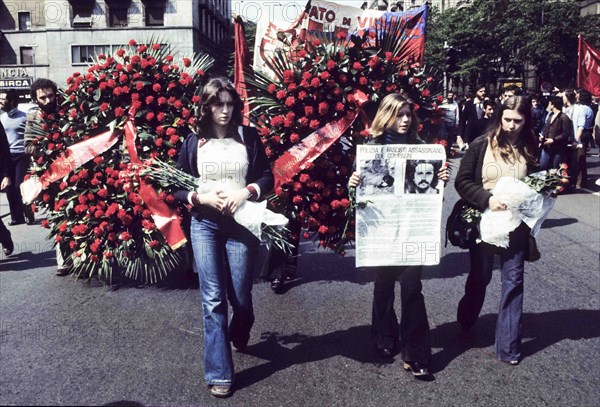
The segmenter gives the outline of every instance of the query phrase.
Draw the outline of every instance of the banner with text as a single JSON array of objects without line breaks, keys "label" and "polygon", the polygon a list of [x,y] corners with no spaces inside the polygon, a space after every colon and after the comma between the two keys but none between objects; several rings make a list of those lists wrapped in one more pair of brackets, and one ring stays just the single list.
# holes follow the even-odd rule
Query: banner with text
[{"label": "banner with text", "polygon": [[357,8],[326,1],[319,0],[317,1],[309,1],[303,12],[291,24],[287,21],[270,19],[269,13],[263,13],[257,23],[254,56],[254,69],[268,74],[269,70],[265,62],[273,53],[277,49],[290,49],[298,45],[311,40],[316,32],[330,33],[336,38],[340,33],[349,38],[352,34],[372,28],[383,19],[389,21],[396,19],[407,21],[420,14],[420,18],[417,23],[411,26],[407,33],[415,59],[421,62],[424,55],[426,15],[426,5],[403,12],[388,12]]}]

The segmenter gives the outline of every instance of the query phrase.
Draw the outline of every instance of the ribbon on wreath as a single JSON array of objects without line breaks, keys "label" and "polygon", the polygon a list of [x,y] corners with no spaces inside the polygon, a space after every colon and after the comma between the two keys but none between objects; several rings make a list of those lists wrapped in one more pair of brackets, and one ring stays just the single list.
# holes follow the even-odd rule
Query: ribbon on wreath
[{"label": "ribbon on wreath", "polygon": [[273,172],[275,180],[274,189],[288,182],[297,174],[318,157],[342,136],[360,115],[363,121],[367,120],[365,115],[362,109],[362,105],[368,101],[368,96],[363,92],[358,89],[349,94],[348,101],[355,103],[358,109],[347,112],[345,116],[338,120],[327,124],[306,137],[299,143],[282,154],[273,164]]},{"label": "ribbon on wreath", "polygon": [[[24,202],[31,203],[46,188],[52,183],[61,179],[112,147],[119,141],[121,134],[117,131],[108,131],[70,146],[49,166],[45,173],[38,177],[30,177],[21,184],[21,191]],[[150,211],[155,224],[171,248],[176,249],[180,247],[187,241],[180,224],[175,210],[162,201],[154,188],[141,178],[138,193]],[[125,146],[130,156],[131,163],[142,164],[135,147],[135,139],[137,135],[137,130],[131,118],[125,122],[124,131]]]}]

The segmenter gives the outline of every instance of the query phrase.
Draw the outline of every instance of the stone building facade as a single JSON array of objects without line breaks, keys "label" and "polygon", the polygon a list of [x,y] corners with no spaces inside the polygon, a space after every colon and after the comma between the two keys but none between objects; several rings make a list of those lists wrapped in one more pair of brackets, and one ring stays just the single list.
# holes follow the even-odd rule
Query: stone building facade
[{"label": "stone building facade", "polygon": [[119,47],[134,39],[141,43],[152,41],[171,44],[173,50],[185,55],[202,52],[212,55],[217,61],[215,68],[224,67],[229,56],[232,32],[231,15],[231,0],[6,0],[2,0],[0,6],[0,88],[16,88],[24,94],[34,79],[42,77],[50,78],[61,86],[74,71],[83,71],[96,53],[112,53]]}]

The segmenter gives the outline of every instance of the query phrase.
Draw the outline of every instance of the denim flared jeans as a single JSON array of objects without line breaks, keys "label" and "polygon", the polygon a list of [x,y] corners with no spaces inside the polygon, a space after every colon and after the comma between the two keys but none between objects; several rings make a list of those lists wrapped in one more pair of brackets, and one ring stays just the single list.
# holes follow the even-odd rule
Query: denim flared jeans
[{"label": "denim flared jeans", "polygon": [[[193,218],[191,222],[191,238],[195,261],[199,276],[203,311],[204,331],[204,362],[205,380],[208,385],[231,385],[234,377],[234,369],[230,342],[247,344],[254,319],[251,291],[252,287],[252,267],[259,240],[231,217],[214,212],[198,218]],[[228,300],[232,308],[231,322],[228,327]]]},{"label": "denim flared jeans", "polygon": [[465,293],[458,306],[457,317],[458,321],[465,329],[469,329],[475,324],[484,303],[486,288],[491,280],[495,254],[499,254],[501,267],[501,294],[496,331],[495,349],[497,358],[504,361],[521,360],[521,328],[523,304],[524,280],[524,260],[528,244],[530,229],[523,223],[509,235],[509,246],[505,249],[499,249],[485,243],[477,244],[470,248],[471,260],[471,268],[465,287]]}]

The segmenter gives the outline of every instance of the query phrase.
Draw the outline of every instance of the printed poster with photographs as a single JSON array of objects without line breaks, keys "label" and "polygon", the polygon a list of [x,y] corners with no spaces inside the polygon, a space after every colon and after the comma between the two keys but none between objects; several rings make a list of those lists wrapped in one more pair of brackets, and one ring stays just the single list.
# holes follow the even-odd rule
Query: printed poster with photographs
[{"label": "printed poster with photographs", "polygon": [[356,267],[425,265],[438,265],[440,259],[441,221],[444,183],[438,179],[438,172],[446,160],[445,150],[442,145],[364,145],[358,146],[357,157],[357,168],[361,176],[361,182],[357,188],[356,199],[358,206],[356,210]]}]

